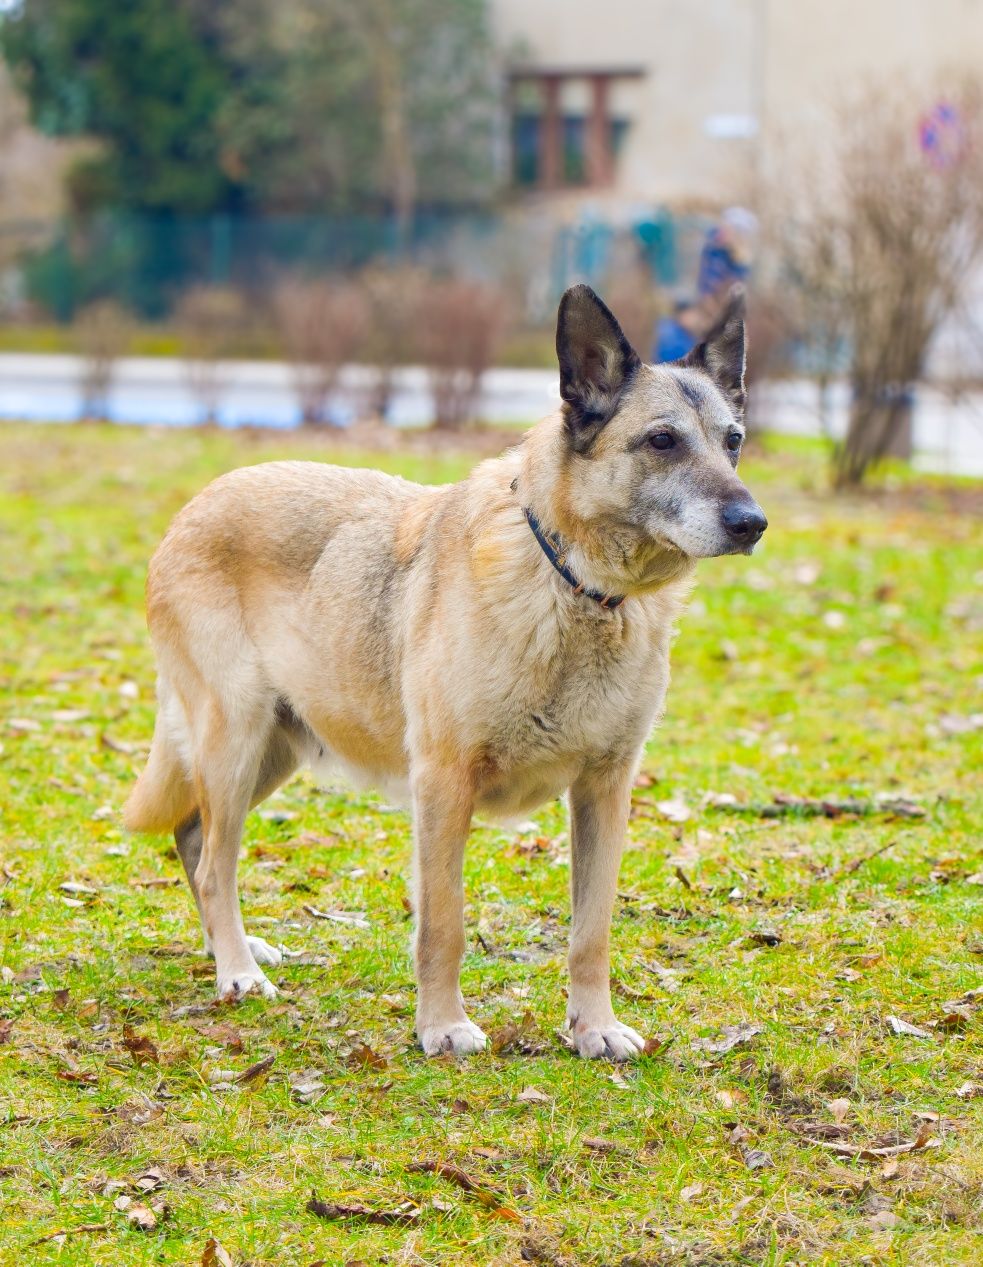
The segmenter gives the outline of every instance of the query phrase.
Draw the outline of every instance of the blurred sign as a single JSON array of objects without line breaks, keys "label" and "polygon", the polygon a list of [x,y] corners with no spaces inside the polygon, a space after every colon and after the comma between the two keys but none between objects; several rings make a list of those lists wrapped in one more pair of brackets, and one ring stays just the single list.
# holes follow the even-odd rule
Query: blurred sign
[{"label": "blurred sign", "polygon": [[743,113],[721,113],[707,116],[704,121],[704,130],[705,134],[716,139],[750,139],[758,134],[758,121],[755,115]]},{"label": "blurred sign", "polygon": [[966,142],[965,128],[958,108],[949,102],[941,101],[921,118],[919,124],[919,141],[921,149],[931,164],[940,169],[949,167],[960,161],[964,153]]}]

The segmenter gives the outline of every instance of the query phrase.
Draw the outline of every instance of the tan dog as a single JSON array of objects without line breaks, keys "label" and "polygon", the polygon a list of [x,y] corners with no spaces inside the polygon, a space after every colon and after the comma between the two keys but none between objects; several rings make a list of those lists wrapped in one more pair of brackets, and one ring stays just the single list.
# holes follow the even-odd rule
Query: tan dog
[{"label": "tan dog", "polygon": [[279,951],[244,932],[235,874],[245,815],[304,763],[329,762],[378,787],[409,786],[415,822],[414,904],[416,917],[417,1033],[426,1053],[478,1051],[486,1037],[465,1015],[458,976],[464,947],[462,861],[472,815],[520,816],[569,789],[572,844],[572,920],[568,1022],[579,1054],[627,1059],[643,1047],[643,1038],[615,1018],[609,992],[609,929],[633,779],[644,742],[664,706],[671,630],[698,558],[752,550],[767,522],[734,472],[743,436],[744,325],[738,299],[706,342],[677,365],[644,366],[608,310],[588,287],[576,286],[560,302],[557,337],[563,406],[500,459],[484,462],[461,484],[427,488],[376,472],[287,460],[238,470],[217,479],[179,514],[151,562],[147,589],[149,625],[157,655],[159,710],[150,757],[125,810],[129,828],[174,832],[216,964],[218,995],[276,994],[261,967],[280,962]]}]

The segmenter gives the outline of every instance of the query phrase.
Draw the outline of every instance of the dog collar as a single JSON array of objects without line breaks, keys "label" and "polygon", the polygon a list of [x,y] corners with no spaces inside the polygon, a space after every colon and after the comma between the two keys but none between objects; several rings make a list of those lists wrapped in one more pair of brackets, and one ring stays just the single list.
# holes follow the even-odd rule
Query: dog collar
[{"label": "dog collar", "polygon": [[582,594],[609,610],[618,607],[624,600],[624,595],[607,595],[587,587],[575,577],[566,565],[566,548],[558,536],[546,533],[533,513],[529,508],[524,507],[523,511],[533,534],[545,555],[554,568],[572,588],[575,594]]}]

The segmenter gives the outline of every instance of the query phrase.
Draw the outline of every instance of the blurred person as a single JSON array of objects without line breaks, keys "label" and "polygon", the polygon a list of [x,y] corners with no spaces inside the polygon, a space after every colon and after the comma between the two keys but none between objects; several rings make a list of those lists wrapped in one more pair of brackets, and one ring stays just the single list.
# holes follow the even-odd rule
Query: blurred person
[{"label": "blurred person", "polygon": [[715,324],[734,285],[745,283],[750,273],[758,227],[757,217],[745,207],[731,206],[723,212],[718,223],[708,231],[700,255],[696,296],[694,300],[677,299],[672,315],[660,319],[656,326],[653,359],[657,362],[679,359],[687,354]]}]

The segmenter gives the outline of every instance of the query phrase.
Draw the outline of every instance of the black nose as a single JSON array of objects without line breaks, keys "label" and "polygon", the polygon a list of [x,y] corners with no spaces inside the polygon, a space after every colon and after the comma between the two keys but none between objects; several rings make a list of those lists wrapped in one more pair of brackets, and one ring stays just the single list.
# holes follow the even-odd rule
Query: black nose
[{"label": "black nose", "polygon": [[725,505],[721,513],[722,522],[729,536],[744,545],[752,545],[758,541],[767,527],[767,519],[758,505],[751,500],[738,500]]}]

